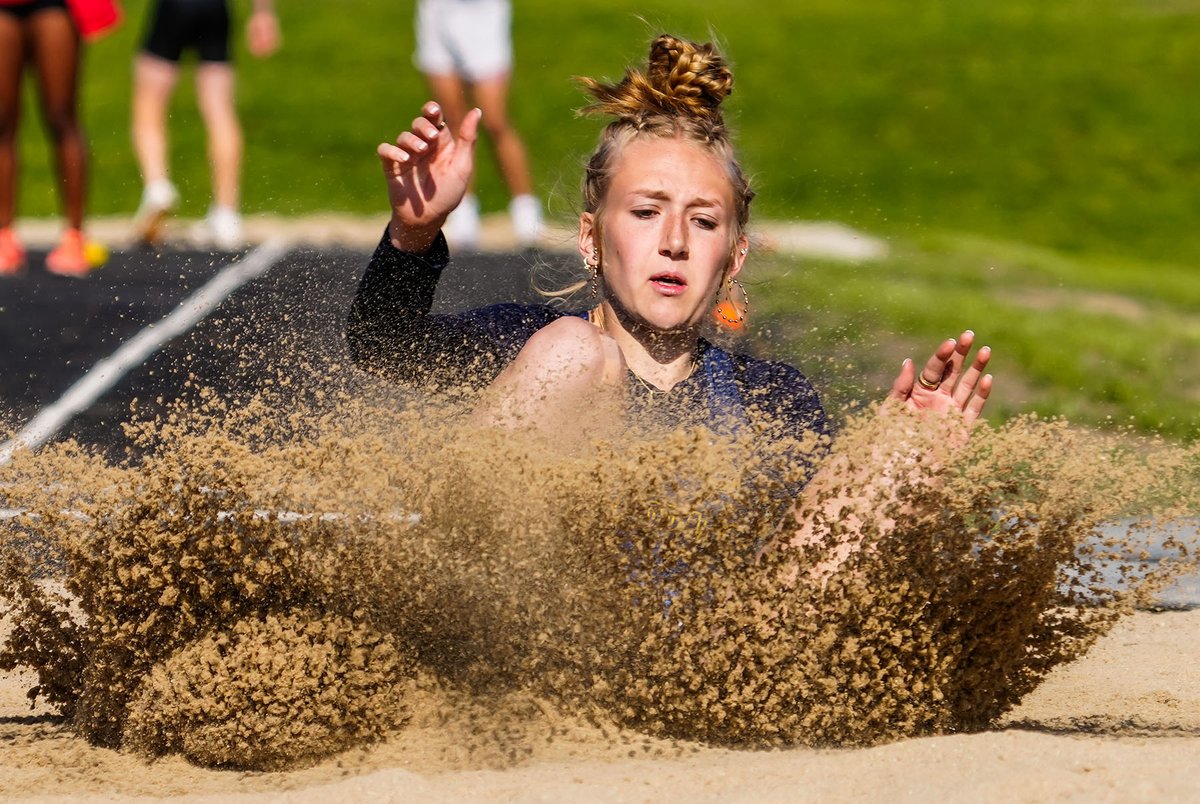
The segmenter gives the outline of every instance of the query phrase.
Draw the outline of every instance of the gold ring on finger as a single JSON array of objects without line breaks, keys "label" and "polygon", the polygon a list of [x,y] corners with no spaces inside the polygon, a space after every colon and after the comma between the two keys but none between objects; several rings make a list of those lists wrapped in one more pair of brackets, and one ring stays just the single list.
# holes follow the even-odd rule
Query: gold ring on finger
[{"label": "gold ring on finger", "polygon": [[937,390],[940,386],[941,382],[931,382],[925,378],[923,371],[918,374],[918,380],[921,386],[929,390]]}]

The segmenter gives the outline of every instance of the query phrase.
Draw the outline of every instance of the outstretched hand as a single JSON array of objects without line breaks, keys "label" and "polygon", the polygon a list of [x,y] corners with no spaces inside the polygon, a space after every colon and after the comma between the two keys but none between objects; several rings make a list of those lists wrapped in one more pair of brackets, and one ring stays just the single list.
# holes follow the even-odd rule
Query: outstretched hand
[{"label": "outstretched hand", "polygon": [[974,333],[967,329],[956,339],[949,339],[942,343],[918,372],[912,360],[906,359],[888,395],[889,400],[894,400],[913,410],[926,410],[942,413],[960,413],[967,424],[974,422],[981,414],[992,387],[993,375],[984,373],[991,356],[991,349],[985,345],[977,351],[973,361],[967,367],[967,359],[974,341]]},{"label": "outstretched hand", "polygon": [[456,137],[446,126],[440,107],[434,101],[424,104],[421,116],[414,119],[410,129],[399,136],[394,144],[381,143],[377,150],[387,183],[392,215],[389,231],[393,244],[402,250],[422,252],[429,248],[450,212],[460,203],[468,187],[474,164],[474,151],[481,111],[475,108],[467,114]]},{"label": "outstretched hand", "polygon": [[258,8],[252,14],[247,23],[246,30],[247,49],[255,58],[265,58],[277,51],[281,44],[282,40],[278,19],[274,11],[268,8]]}]

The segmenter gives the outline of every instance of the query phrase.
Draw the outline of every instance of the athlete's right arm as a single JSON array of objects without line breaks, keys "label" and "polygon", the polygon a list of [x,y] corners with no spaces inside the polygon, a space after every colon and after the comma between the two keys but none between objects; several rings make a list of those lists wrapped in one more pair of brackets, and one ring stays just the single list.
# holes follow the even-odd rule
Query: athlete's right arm
[{"label": "athlete's right arm", "polygon": [[481,113],[477,108],[468,113],[456,136],[446,127],[440,107],[432,101],[424,105],[421,116],[414,119],[410,129],[402,133],[393,144],[383,142],[377,148],[387,185],[392,215],[388,230],[392,244],[403,251],[420,254],[429,250],[449,213],[460,203],[467,190],[473,170],[475,145]]}]

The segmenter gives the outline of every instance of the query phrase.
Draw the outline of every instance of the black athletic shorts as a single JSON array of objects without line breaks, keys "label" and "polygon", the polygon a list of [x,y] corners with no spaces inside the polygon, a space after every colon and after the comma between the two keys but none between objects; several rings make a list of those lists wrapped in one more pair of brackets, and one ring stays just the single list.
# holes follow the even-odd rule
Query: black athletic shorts
[{"label": "black athletic shorts", "polygon": [[15,5],[0,5],[0,12],[6,13],[20,20],[26,19],[39,11],[51,9],[61,9],[66,10],[65,0],[32,0]]},{"label": "black athletic shorts", "polygon": [[226,0],[157,0],[143,49],[147,53],[177,63],[184,50],[194,49],[202,62],[229,62],[230,13]]}]

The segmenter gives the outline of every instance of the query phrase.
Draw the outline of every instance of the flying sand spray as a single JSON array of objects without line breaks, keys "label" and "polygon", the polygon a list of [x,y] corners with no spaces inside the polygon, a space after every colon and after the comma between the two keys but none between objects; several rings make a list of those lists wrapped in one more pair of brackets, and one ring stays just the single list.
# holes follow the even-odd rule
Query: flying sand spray
[{"label": "flying sand spray", "polygon": [[743,747],[868,744],[907,736],[986,728],[1059,664],[1077,656],[1171,572],[1169,563],[1147,577],[1129,562],[1113,576],[1122,540],[1096,538],[1106,522],[1151,523],[1164,534],[1195,516],[1198,451],[1155,442],[1133,451],[1122,440],[1031,418],[977,430],[966,449],[950,450],[940,424],[915,418],[900,428],[867,415],[849,423],[833,446],[848,488],[858,483],[892,447],[915,457],[898,490],[818,523],[818,540],[779,549],[798,519],[787,494],[812,468],[794,457],[815,445],[735,443],[696,429],[594,444],[580,453],[555,454],[515,433],[472,427],[452,404],[381,405],[345,398],[318,412],[265,396],[244,407],[204,394],[158,420],[129,425],[142,458],[115,463],[68,443],[18,454],[1,471],[6,506],[27,512],[2,524],[0,590],[10,628],[0,667],[34,669],[40,680],[29,693],[52,704],[89,741],[154,754],[179,753],[202,765],[262,769],[294,766],[404,730],[416,699],[458,712],[470,703],[476,732],[492,711],[507,744],[479,762],[517,761],[541,732],[521,729],[513,695],[599,726],[678,740]]}]

